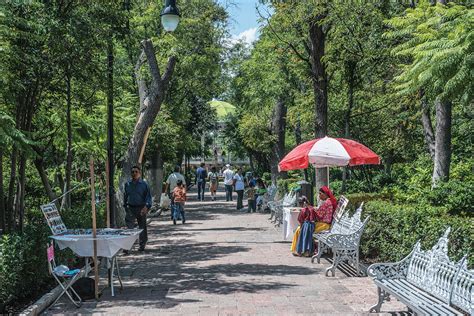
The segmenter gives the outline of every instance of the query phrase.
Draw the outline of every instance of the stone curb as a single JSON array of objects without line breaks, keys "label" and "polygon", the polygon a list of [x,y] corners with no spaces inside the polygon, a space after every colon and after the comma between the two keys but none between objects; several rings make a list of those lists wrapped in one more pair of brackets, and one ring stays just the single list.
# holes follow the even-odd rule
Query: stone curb
[{"label": "stone curb", "polygon": [[[34,316],[38,315],[48,308],[55,301],[57,297],[61,294],[62,290],[61,286],[57,285],[59,286],[56,287],[52,290],[44,295],[34,303],[21,312],[19,315],[26,316]],[[80,273],[80,277],[78,278],[84,277],[85,273],[85,269],[83,268]]]}]

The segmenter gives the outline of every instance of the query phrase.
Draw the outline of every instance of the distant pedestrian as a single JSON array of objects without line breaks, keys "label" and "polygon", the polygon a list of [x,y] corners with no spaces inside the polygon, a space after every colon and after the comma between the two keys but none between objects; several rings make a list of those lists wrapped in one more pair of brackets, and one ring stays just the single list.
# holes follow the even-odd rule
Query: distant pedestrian
[{"label": "distant pedestrian", "polygon": [[230,169],[230,165],[228,164],[227,163],[226,168],[223,173],[224,178],[224,182],[226,194],[226,201],[232,201],[232,195],[234,180],[234,172]]},{"label": "distant pedestrian", "polygon": [[173,191],[176,186],[178,181],[182,181],[182,182],[185,188],[186,186],[186,182],[184,177],[180,172],[180,166],[176,165],[174,169],[174,172],[170,174],[166,181],[165,191],[168,195],[171,201],[170,206],[171,210],[171,219],[173,219],[173,210],[174,204]]},{"label": "distant pedestrian", "polygon": [[259,211],[260,211],[264,202],[265,198],[265,194],[267,193],[267,189],[265,184],[263,180],[260,178],[259,177],[256,181],[257,185],[256,190],[256,206]]},{"label": "distant pedestrian", "polygon": [[243,210],[243,197],[245,185],[244,180],[244,178],[242,174],[242,168],[239,168],[237,172],[234,176],[233,182],[235,191],[236,191],[237,195],[237,210]]},{"label": "distant pedestrian", "polygon": [[256,212],[256,203],[255,196],[256,192],[255,187],[253,183],[250,183],[249,187],[246,191],[247,196],[248,206],[247,212],[250,213],[253,211],[254,212]]},{"label": "distant pedestrian", "polygon": [[195,176],[196,176],[195,183],[197,184],[198,192],[198,200],[203,201],[204,201],[205,187],[207,176],[208,178],[207,172],[205,168],[205,164],[206,163],[202,162],[199,168],[197,168]]},{"label": "distant pedestrian", "polygon": [[[126,211],[126,219],[125,217],[126,224],[129,229],[133,229],[135,226],[135,221],[137,221],[139,229],[143,229],[139,237],[139,251],[144,251],[147,240],[147,235],[146,216],[152,205],[152,199],[149,187],[145,181],[141,179],[141,172],[139,166],[133,166],[131,169],[131,179],[125,184],[124,191],[124,204]],[[129,251],[125,251],[126,255]]]},{"label": "distant pedestrian", "polygon": [[212,167],[211,170],[211,171],[208,175],[210,191],[212,201],[215,201],[216,199],[216,193],[218,188],[219,182],[218,175],[216,169],[216,167]]},{"label": "distant pedestrian", "polygon": [[184,185],[182,180],[178,180],[177,182],[177,186],[174,188],[173,193],[174,206],[173,209],[173,224],[176,225],[176,221],[180,219],[182,220],[182,224],[185,224],[185,217],[184,206],[187,199],[186,194],[186,189]]}]

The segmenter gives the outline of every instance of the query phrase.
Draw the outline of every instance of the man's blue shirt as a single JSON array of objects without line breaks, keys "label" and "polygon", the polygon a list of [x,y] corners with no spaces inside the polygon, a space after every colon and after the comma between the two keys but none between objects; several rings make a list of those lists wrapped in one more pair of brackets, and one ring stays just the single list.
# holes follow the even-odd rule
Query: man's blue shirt
[{"label": "man's blue shirt", "polygon": [[124,197],[124,202],[125,206],[141,206],[146,205],[149,210],[152,204],[152,199],[149,187],[147,183],[144,180],[140,179],[137,181],[130,180],[125,184]]},{"label": "man's blue shirt", "polygon": [[205,182],[207,177],[207,172],[205,168],[199,167],[196,171],[196,182]]}]

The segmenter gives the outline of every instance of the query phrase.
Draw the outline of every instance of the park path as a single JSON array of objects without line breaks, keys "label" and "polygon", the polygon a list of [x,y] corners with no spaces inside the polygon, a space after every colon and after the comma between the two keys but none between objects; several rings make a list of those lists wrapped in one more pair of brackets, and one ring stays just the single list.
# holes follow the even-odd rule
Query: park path
[{"label": "park path", "polygon": [[[350,277],[338,270],[334,278],[324,277],[324,270],[331,264],[324,259],[318,264],[312,264],[309,258],[292,257],[289,250],[291,244],[282,241],[281,229],[273,226],[268,220],[268,214],[244,213],[235,210],[235,202],[224,202],[223,192],[219,192],[219,199],[215,202],[208,201],[198,202],[195,193],[190,192],[190,200],[186,206],[187,224],[174,226],[167,213],[152,221],[149,227],[149,242],[144,254],[133,250],[129,256],[119,258],[125,289],[111,298],[109,289],[105,290],[99,302],[91,301],[84,303],[78,310],[64,298],[44,314],[50,315],[79,313],[83,314],[132,315],[142,314],[157,315],[280,315],[365,315],[368,308],[376,302],[376,288],[368,277]],[[389,302],[383,305],[383,310],[401,311],[406,310],[399,302]]]}]

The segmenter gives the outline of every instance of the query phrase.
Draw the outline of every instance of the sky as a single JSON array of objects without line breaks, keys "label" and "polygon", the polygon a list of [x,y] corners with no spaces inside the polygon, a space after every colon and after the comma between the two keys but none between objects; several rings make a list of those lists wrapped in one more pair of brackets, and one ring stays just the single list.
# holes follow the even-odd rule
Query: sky
[{"label": "sky", "polygon": [[[229,30],[234,40],[244,39],[248,44],[254,41],[258,38],[258,14],[255,8],[258,3],[258,0],[218,0],[222,5],[227,8],[230,16],[230,28]],[[265,10],[261,11],[265,13]]]}]

